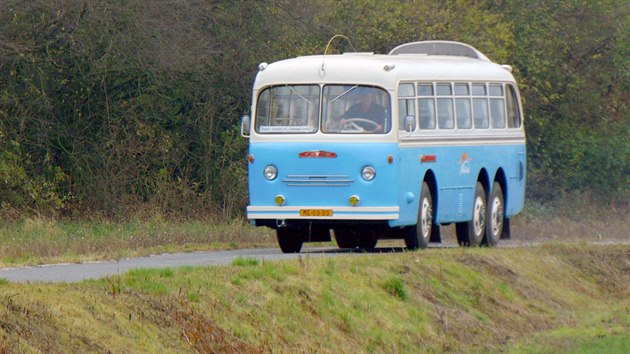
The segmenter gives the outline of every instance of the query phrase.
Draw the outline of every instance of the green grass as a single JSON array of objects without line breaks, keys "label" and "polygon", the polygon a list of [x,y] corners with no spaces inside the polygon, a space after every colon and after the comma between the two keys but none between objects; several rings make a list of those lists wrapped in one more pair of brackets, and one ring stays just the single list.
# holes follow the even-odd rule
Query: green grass
[{"label": "green grass", "polygon": [[223,267],[190,267],[136,270],[104,279],[57,285],[0,283],[0,341],[7,351],[84,352],[88,351],[139,352],[217,351],[336,352],[483,352],[546,353],[569,352],[582,353],[623,351],[628,346],[630,295],[630,246],[549,245],[524,249],[433,249],[416,252],[323,258],[305,258],[275,262],[261,262],[245,257],[235,259],[232,265]]},{"label": "green grass", "polygon": [[232,261],[232,265],[237,266],[245,267],[250,266],[255,266],[259,265],[260,261],[258,259],[249,257],[241,257],[239,256]]},{"label": "green grass", "polygon": [[384,282],[383,287],[388,293],[392,295],[397,297],[402,300],[407,300],[408,296],[403,280],[398,277],[393,277],[388,280]]}]

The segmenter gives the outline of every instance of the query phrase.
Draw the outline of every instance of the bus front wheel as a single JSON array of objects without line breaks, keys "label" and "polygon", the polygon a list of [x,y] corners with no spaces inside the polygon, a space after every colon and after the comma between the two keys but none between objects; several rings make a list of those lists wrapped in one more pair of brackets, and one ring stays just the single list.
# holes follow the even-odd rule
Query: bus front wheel
[{"label": "bus front wheel", "polygon": [[300,228],[292,228],[285,227],[276,229],[276,233],[279,246],[283,253],[299,253],[303,245],[304,239],[304,235]]},{"label": "bus front wheel", "polygon": [[434,213],[433,202],[430,190],[426,182],[423,182],[421,190],[418,213],[418,218],[416,226],[409,227],[405,236],[405,243],[408,249],[414,250],[420,248],[425,248],[428,246],[433,228],[433,217]]},{"label": "bus front wheel", "polygon": [[470,221],[456,224],[456,235],[460,246],[471,247],[479,246],[485,234],[486,228],[486,219],[487,215],[486,210],[486,194],[484,189],[480,182],[477,182],[473,202],[473,208],[472,217]]}]

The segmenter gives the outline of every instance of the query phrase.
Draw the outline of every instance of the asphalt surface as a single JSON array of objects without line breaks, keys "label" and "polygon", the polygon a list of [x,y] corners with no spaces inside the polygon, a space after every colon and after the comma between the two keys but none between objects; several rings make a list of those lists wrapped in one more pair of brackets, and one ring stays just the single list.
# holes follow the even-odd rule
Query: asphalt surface
[{"label": "asphalt surface", "polygon": [[299,257],[312,257],[331,256],[343,254],[359,254],[363,253],[350,250],[341,250],[329,247],[323,248],[309,248],[305,247],[300,254],[283,254],[278,248],[256,249],[247,249],[222,251],[179,253],[156,255],[145,257],[124,259],[108,261],[100,261],[81,263],[70,263],[9,268],[0,268],[0,278],[13,282],[76,282],[88,279],[95,279],[123,273],[133,269],[144,268],[159,268],[189,266],[217,266],[231,264],[237,257],[254,258],[262,261],[267,260],[274,260],[291,259]]}]

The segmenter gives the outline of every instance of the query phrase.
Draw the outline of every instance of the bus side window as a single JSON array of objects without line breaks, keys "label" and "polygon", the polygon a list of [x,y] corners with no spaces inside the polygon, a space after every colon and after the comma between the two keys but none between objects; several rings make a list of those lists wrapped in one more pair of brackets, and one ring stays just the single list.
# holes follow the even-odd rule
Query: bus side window
[{"label": "bus side window", "polygon": [[[472,122],[471,101],[470,97],[456,97],[455,100],[455,106],[457,125],[457,129],[470,129],[472,126]],[[469,83],[455,83],[455,96],[470,96],[469,87]]]},{"label": "bus side window", "polygon": [[488,128],[488,103],[486,98],[473,98],[473,109],[474,127],[478,129],[483,129]]},{"label": "bus side window", "polygon": [[432,83],[425,83],[417,85],[418,92],[418,96],[425,96],[418,98],[418,106],[420,125],[420,129],[426,130],[431,129],[435,129],[436,125],[436,119],[435,103],[434,92]]},{"label": "bus side window", "polygon": [[506,123],[505,112],[505,104],[503,90],[503,86],[500,84],[489,84],[490,105],[490,109],[491,123],[492,128],[505,128]]},{"label": "bus side window", "polygon": [[505,128],[505,106],[503,98],[490,98],[490,110],[491,116],[492,128]]},{"label": "bus side window", "polygon": [[419,98],[418,101],[419,112],[420,122],[420,129],[435,129],[436,124],[435,123],[435,113],[434,98]]},{"label": "bus side window", "polygon": [[506,87],[506,96],[507,114],[507,118],[508,128],[520,128],[521,122],[520,111],[518,101],[515,90],[513,86],[508,84]]},{"label": "bus side window", "polygon": [[471,105],[470,98],[456,98],[456,104],[457,126],[460,129],[469,129],[472,127],[471,112]]},{"label": "bus side window", "polygon": [[[454,126],[454,120],[453,101],[452,97],[447,98],[437,98],[437,109],[438,125],[440,129],[452,129]],[[436,86],[436,90],[437,96],[452,96],[452,92],[452,88],[450,83],[437,83]]]},{"label": "bus side window", "polygon": [[405,123],[405,117],[410,116],[415,116],[415,108],[414,99],[399,99],[398,105],[399,115],[399,130],[406,130]]},{"label": "bus side window", "polygon": [[451,98],[437,98],[438,117],[439,127],[441,129],[450,129],[454,128],[453,99]]},{"label": "bus side window", "polygon": [[[405,117],[410,116],[416,117],[415,110],[415,94],[414,85],[411,83],[402,83],[399,85],[398,96],[399,96],[398,105],[399,130],[406,130],[405,123]],[[413,130],[415,129],[415,123]]]},{"label": "bus side window", "polygon": [[[488,118],[489,118],[487,93],[485,84],[472,84],[472,92],[473,96],[478,96],[475,98],[473,98],[473,113],[474,127],[477,129],[485,129],[489,127]],[[483,98],[479,97],[483,95]]]}]

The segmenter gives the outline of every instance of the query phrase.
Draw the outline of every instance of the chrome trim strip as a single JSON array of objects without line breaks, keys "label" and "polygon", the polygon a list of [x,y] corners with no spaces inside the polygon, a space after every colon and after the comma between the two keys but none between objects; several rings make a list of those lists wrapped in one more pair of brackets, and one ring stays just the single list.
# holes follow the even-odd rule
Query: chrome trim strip
[{"label": "chrome trim strip", "polygon": [[401,136],[400,141],[400,147],[416,147],[439,146],[464,146],[487,145],[516,145],[525,144],[526,138],[522,133],[518,134],[496,135],[479,135],[475,136],[451,135],[445,135],[411,134],[407,136]]},{"label": "chrome trim strip", "polygon": [[294,186],[315,187],[333,187],[344,186],[348,186],[351,184],[349,183],[332,183],[334,182],[326,183],[307,183],[301,182],[303,183],[294,182],[296,183],[290,182],[288,182],[284,180],[282,181],[287,183],[288,186]]},{"label": "chrome trim strip", "polygon": [[290,175],[286,175],[288,176],[281,181],[285,183],[289,186],[318,187],[335,187],[348,186],[355,181],[350,179],[348,175],[313,175],[294,174]]},{"label": "chrome trim strip", "polygon": [[347,178],[350,176],[346,175],[305,175],[302,174],[298,175],[287,175],[287,178],[316,178],[320,179],[335,178]]}]

